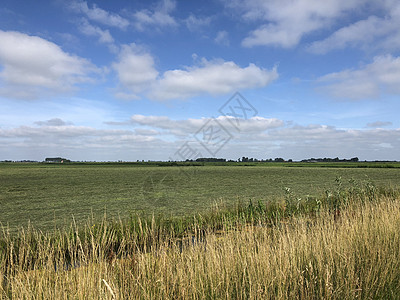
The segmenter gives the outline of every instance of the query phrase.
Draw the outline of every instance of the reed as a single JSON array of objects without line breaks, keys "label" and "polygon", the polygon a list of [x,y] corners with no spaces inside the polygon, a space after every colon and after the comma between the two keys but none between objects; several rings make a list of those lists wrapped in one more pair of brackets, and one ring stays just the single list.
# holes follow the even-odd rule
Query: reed
[{"label": "reed", "polygon": [[270,203],[239,204],[230,208],[215,208],[209,214],[176,218],[153,217],[148,219],[133,215],[129,222],[104,220],[97,224],[89,222],[80,229],[74,224],[67,230],[44,233],[31,228],[19,231],[17,235],[11,234],[4,227],[0,240],[0,294],[2,298],[43,299],[221,299],[357,299],[396,299],[400,293],[400,200],[398,192],[392,189],[381,189],[371,186],[356,186],[343,190],[338,182],[338,189],[327,192],[319,198],[301,199],[288,192],[286,197]]}]

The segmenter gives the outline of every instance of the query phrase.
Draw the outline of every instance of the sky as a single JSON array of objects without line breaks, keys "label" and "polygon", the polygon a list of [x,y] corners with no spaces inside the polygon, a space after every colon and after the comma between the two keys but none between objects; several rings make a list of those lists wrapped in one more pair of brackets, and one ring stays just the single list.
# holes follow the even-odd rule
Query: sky
[{"label": "sky", "polygon": [[63,157],[76,161],[92,161],[183,160],[201,157],[221,157],[235,160],[243,156],[264,159],[279,157],[296,160],[324,157],[352,158],[357,156],[361,160],[400,160],[400,98],[400,2],[396,0],[289,0],[121,1],[2,0],[0,8],[0,160],[43,160],[47,157]]}]

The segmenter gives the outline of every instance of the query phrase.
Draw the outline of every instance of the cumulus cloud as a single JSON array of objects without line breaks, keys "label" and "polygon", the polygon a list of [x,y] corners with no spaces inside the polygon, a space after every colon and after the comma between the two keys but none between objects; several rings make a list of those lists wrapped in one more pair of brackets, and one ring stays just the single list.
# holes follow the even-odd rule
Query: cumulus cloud
[{"label": "cumulus cloud", "polygon": [[23,126],[7,129],[0,129],[0,157],[15,160],[27,159],[42,160],[46,157],[53,156],[59,156],[66,157],[73,160],[95,160],[99,161],[106,160],[118,160],[122,159],[135,161],[138,159],[153,159],[172,147],[176,147],[169,142],[158,139],[153,132],[127,130],[99,129],[87,126],[43,126],[39,127]]},{"label": "cumulus cloud", "polygon": [[137,98],[137,94],[152,87],[158,76],[158,71],[155,69],[153,57],[143,49],[135,44],[123,45],[119,54],[118,59],[113,65],[114,70],[117,72],[118,77],[123,89],[128,91],[120,91],[116,94],[121,98]]},{"label": "cumulus cloud", "polygon": [[267,70],[259,67],[251,63],[246,67],[242,68],[232,61],[226,61],[220,60],[208,61],[203,59],[201,65],[190,67],[183,69],[170,70],[165,72],[158,81],[156,85],[149,94],[151,98],[162,100],[175,99],[184,99],[206,94],[217,95],[232,93],[237,90],[264,87],[279,77],[275,66],[272,70]]},{"label": "cumulus cloud", "polygon": [[100,28],[96,26],[91,25],[87,20],[83,18],[80,23],[79,28],[80,31],[85,35],[98,37],[99,42],[102,43],[109,44],[113,44],[114,40],[109,31],[110,30],[103,30]]},{"label": "cumulus cloud", "polygon": [[176,2],[172,0],[162,0],[155,8],[154,10],[150,10],[146,9],[135,12],[133,16],[134,20],[134,25],[137,30],[142,31],[149,27],[162,27],[167,26],[171,27],[175,27],[179,24],[175,20],[170,14],[171,12],[175,10]]},{"label": "cumulus cloud", "polygon": [[327,38],[320,41],[313,42],[309,47],[309,51],[318,54],[324,54],[332,50],[339,49],[344,49],[350,47],[358,47],[362,49],[385,50],[396,50],[400,49],[400,34],[398,29],[400,28],[400,5],[397,3],[385,8],[388,10],[386,15],[382,17],[370,16],[363,20],[358,21],[347,26],[340,28]]},{"label": "cumulus cloud", "polygon": [[329,26],[337,19],[343,15],[348,10],[360,7],[364,4],[362,0],[328,0],[324,1],[314,0],[249,0],[247,1],[237,0],[235,1],[226,1],[226,5],[239,11],[244,19],[250,22],[263,22],[242,41],[242,45],[246,47],[261,46],[277,46],[287,48],[295,47],[300,41],[304,35]]},{"label": "cumulus cloud", "polygon": [[368,129],[364,130],[346,129],[339,129],[332,126],[320,125],[316,124],[303,126],[297,125],[284,128],[280,128],[275,131],[270,131],[263,139],[273,141],[275,145],[278,145],[274,151],[280,153],[284,157],[292,157],[297,159],[315,157],[352,157],[357,156],[363,159],[372,160],[379,159],[398,160],[399,156],[397,152],[392,149],[400,148],[400,129]]},{"label": "cumulus cloud", "polygon": [[[327,37],[311,43],[308,48],[311,53],[323,54],[335,49],[343,49],[349,47],[357,47],[366,50],[380,51],[378,50],[395,51],[400,50],[400,34],[398,29],[400,25],[400,5],[398,1],[388,0],[380,1],[348,0],[328,0],[324,1],[314,0],[225,0],[225,6],[240,14],[241,18],[249,24],[255,24],[255,28],[242,40],[243,47],[266,46],[271,46],[287,48],[292,48],[298,45],[304,37],[313,33],[323,34],[341,26]],[[353,14],[356,9],[358,14]]]},{"label": "cumulus cloud", "polygon": [[328,74],[318,79],[318,82],[323,85],[319,88],[323,91],[326,92],[335,97],[355,100],[379,98],[383,94],[400,94],[400,57],[394,57],[390,55],[385,56],[378,56],[374,58],[373,62],[358,69],[350,69],[339,72]]},{"label": "cumulus cloud", "polygon": [[88,146],[95,144],[103,143],[105,147],[107,143],[114,142],[128,143],[143,142],[150,142],[154,140],[155,132],[143,130],[141,131],[106,129],[99,129],[87,126],[83,126],[67,125],[67,123],[60,125],[51,124],[43,122],[45,123],[38,123],[39,127],[27,126],[23,126],[7,129],[0,129],[0,139],[7,143],[21,141],[23,141],[27,146],[30,145],[36,141],[40,142],[49,141],[50,144],[55,142],[61,146],[67,148],[73,145],[78,147],[80,142],[81,144],[79,148],[83,149]]},{"label": "cumulus cloud", "polygon": [[244,68],[240,67],[232,61],[203,61],[201,66],[190,67],[186,69],[178,69],[165,72],[160,80],[156,89],[152,91],[152,96],[158,99],[187,98],[207,93],[215,95],[231,93],[238,89],[252,88],[265,86],[278,77],[276,68],[270,71],[262,69],[253,64],[249,64],[249,66]]},{"label": "cumulus cloud", "polygon": [[117,14],[108,12],[100,8],[94,3],[90,9],[86,1],[72,1],[69,5],[70,8],[76,12],[86,15],[86,17],[93,21],[106,25],[116,27],[122,29],[126,29],[129,24],[129,21]]},{"label": "cumulus cloud", "polygon": [[136,115],[131,116],[131,123],[158,129],[164,130],[164,133],[172,134],[180,137],[185,136],[192,134],[205,123],[205,119],[199,119],[177,120],[173,120],[166,116],[152,116]]},{"label": "cumulus cloud", "polygon": [[[207,118],[179,120],[174,120],[164,116],[154,116],[134,115],[130,118],[132,123],[162,130],[166,133],[175,135],[180,137],[185,136],[189,136],[194,134],[211,119]],[[263,132],[267,130],[284,126],[284,121],[274,118],[265,118],[256,116],[248,119],[242,119],[240,123],[240,134],[245,135],[252,133]],[[223,116],[219,116],[216,120],[223,128],[230,132],[239,134],[238,128],[234,126],[230,117]]]},{"label": "cumulus cloud", "polygon": [[8,32],[0,30],[0,64],[2,67],[0,74],[0,81],[3,85],[0,89],[0,94],[7,97],[13,98],[34,99],[45,93],[60,92],[68,92],[74,90],[77,84],[94,80],[91,75],[100,71],[87,60],[63,51],[58,45],[36,36],[31,36],[17,32]]},{"label": "cumulus cloud", "polygon": [[141,128],[135,128],[134,132],[136,133],[134,134],[145,136],[150,136],[159,135],[160,133],[159,131],[151,129]]},{"label": "cumulus cloud", "polygon": [[[133,115],[130,121],[131,130],[111,129],[99,129],[88,126],[75,126],[56,118],[36,123],[37,126],[23,126],[12,128],[0,128],[0,157],[14,159],[43,159],[48,152],[78,160],[116,160],[120,159],[129,160],[144,159],[167,160],[187,142],[202,153],[207,153],[200,144],[196,144],[194,136],[210,119],[206,118],[175,120],[165,116],[155,116]],[[371,160],[380,159],[399,159],[397,150],[400,146],[400,129],[385,129],[379,128],[357,129],[339,129],[335,127],[320,124],[300,125],[294,125],[274,118],[255,117],[242,121],[240,133],[232,126],[227,117],[220,116],[216,119],[232,136],[228,143],[217,152],[218,157],[233,158],[244,156],[260,158],[281,157],[296,159],[315,157],[358,157]],[[38,153],[33,158],[32,153]]]},{"label": "cumulus cloud", "polygon": [[270,70],[261,68],[251,63],[246,67],[242,68],[232,61],[215,60],[211,61],[204,59],[197,65],[181,69],[169,70],[161,74],[156,70],[154,60],[152,56],[141,48],[134,44],[123,46],[117,62],[113,64],[113,68],[117,72],[122,89],[120,88],[115,96],[126,99],[133,98],[131,99],[140,98],[140,93],[144,93],[148,97],[155,100],[186,99],[192,97],[209,94],[214,95],[220,95],[234,92],[239,89],[245,89],[263,87],[267,85],[279,77],[276,66]]},{"label": "cumulus cloud", "polygon": [[97,129],[92,127],[82,126],[43,126],[39,127],[21,126],[20,127],[5,129],[0,128],[0,156],[4,159],[18,160],[27,159],[42,160],[46,157],[56,156],[60,156],[75,160],[105,161],[110,160],[116,161],[121,159],[135,161],[138,159],[152,159],[159,158],[167,151],[172,153],[177,146],[176,144],[157,138],[155,133],[151,131]]}]

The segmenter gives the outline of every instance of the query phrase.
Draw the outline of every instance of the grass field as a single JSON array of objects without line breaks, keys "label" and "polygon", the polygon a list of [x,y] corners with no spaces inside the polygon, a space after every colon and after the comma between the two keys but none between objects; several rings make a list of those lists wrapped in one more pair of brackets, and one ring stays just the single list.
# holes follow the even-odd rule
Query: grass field
[{"label": "grass field", "polygon": [[378,186],[400,186],[400,168],[396,165],[381,165],[360,163],[343,165],[327,164],[284,164],[267,164],[212,166],[214,165],[181,167],[173,166],[166,166],[119,164],[80,164],[60,165],[38,164],[0,164],[0,222],[4,225],[8,225],[12,231],[21,226],[27,226],[29,222],[39,229],[50,230],[70,224],[73,218],[80,224],[93,214],[95,219],[101,219],[106,211],[108,216],[125,218],[134,213],[176,215],[182,215],[207,211],[216,203],[233,205],[239,201],[267,201],[285,197],[285,188],[290,188],[292,193],[300,197],[308,195],[320,195],[323,191],[336,188],[335,178],[342,177],[341,182],[346,186],[351,179],[358,181],[371,181]]},{"label": "grass field", "polygon": [[234,209],[216,210],[194,217],[178,217],[169,220],[152,217],[145,219],[137,217],[125,222],[110,222],[106,220],[47,233],[31,229],[18,231],[17,235],[0,234],[0,298],[19,299],[398,299],[400,289],[400,189],[378,188],[369,183],[361,184],[353,183],[346,189],[338,179],[336,189],[314,198],[299,199],[287,194],[283,201],[237,205]]}]

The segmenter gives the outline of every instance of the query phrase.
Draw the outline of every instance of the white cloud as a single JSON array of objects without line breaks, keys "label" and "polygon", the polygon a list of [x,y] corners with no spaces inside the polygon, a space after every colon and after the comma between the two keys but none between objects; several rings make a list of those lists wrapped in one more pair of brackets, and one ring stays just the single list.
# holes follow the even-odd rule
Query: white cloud
[{"label": "white cloud", "polygon": [[0,64],[3,68],[0,73],[0,82],[4,85],[0,89],[0,94],[6,97],[15,98],[34,99],[45,93],[64,92],[69,92],[75,89],[76,84],[91,81],[90,73],[98,72],[98,69],[85,59],[70,54],[63,51],[60,47],[53,43],[36,36],[31,36],[17,32],[6,32],[0,30]]},{"label": "white cloud", "polygon": [[400,34],[398,29],[400,28],[400,5],[396,3],[396,6],[393,5],[387,8],[388,12],[384,17],[370,16],[366,19],[358,21],[347,26],[341,28],[325,39],[312,43],[309,48],[309,51],[319,54],[324,54],[335,49],[344,49],[348,47],[360,47],[361,49],[386,50],[396,50],[400,49]]},{"label": "white cloud", "polygon": [[211,22],[211,17],[196,17],[196,16],[192,14],[187,18],[185,19],[185,23],[187,27],[190,31],[195,31],[201,29],[202,27],[209,26]]},{"label": "white cloud", "polygon": [[146,125],[160,128],[165,129],[170,129],[174,127],[176,122],[176,121],[171,120],[169,117],[165,116],[146,116],[138,114],[132,116],[131,119],[132,122],[135,123],[142,125]]},{"label": "white cloud", "polygon": [[127,89],[127,91],[119,91],[116,95],[124,99],[137,98],[136,94],[148,89],[153,85],[157,78],[158,73],[154,66],[154,61],[153,57],[138,46],[134,44],[129,45],[123,45],[119,54],[118,61],[113,64],[113,69],[117,72],[122,88]]},{"label": "white cloud", "polygon": [[128,20],[122,17],[117,14],[108,12],[100,8],[95,4],[92,5],[92,8],[89,7],[86,1],[73,1],[68,5],[71,9],[79,13],[85,14],[90,20],[95,21],[102,24],[115,27],[122,29],[126,29],[129,24]]},{"label": "white cloud", "polygon": [[170,70],[165,72],[158,81],[156,86],[152,90],[149,95],[152,98],[160,100],[177,99],[185,99],[206,94],[217,95],[232,93],[237,90],[262,87],[266,86],[278,77],[277,69],[267,70],[259,67],[251,63],[246,67],[242,68],[233,62],[220,60],[210,61],[203,59],[201,65],[182,69]]},{"label": "white cloud", "polygon": [[[297,159],[315,157],[337,157],[348,158],[357,156],[362,159],[373,160],[377,159],[390,160],[400,160],[398,152],[394,150],[400,146],[400,129],[369,129],[365,130],[347,129],[338,129],[332,126],[320,125],[313,125],[303,126],[298,125],[281,129],[279,128],[275,131],[270,131],[264,138],[267,140],[272,141],[278,146],[274,153],[280,153],[284,157],[291,157]],[[390,147],[383,147],[383,145],[390,145]]]},{"label": "white cloud", "polygon": [[135,134],[139,135],[150,136],[159,135],[160,133],[159,131],[151,129],[139,128],[135,128],[134,133],[135,131]]},{"label": "white cloud", "polygon": [[[65,121],[54,118],[47,121],[34,122],[40,126],[22,126],[5,129],[0,127],[0,159],[36,159],[40,160],[49,155],[62,156],[76,160],[133,160],[140,159],[167,160],[187,142],[195,149],[206,155],[207,151],[195,141],[194,135],[209,119],[205,118],[195,119],[174,120],[164,116],[152,116],[134,115],[131,119],[132,130],[110,129],[99,129],[88,126],[67,125]],[[397,150],[400,146],[400,129],[339,129],[332,126],[315,124],[309,125],[290,125],[281,120],[272,118],[256,117],[241,122],[240,133],[231,126],[228,118],[219,116],[217,120],[234,137],[215,155],[222,157],[235,159],[242,156],[261,158],[280,157],[299,159],[314,157],[335,157],[348,158],[356,156],[370,160],[381,159],[400,160]]]},{"label": "white cloud", "polygon": [[130,118],[132,123],[150,127],[151,128],[155,128],[164,130],[166,134],[172,134],[179,137],[191,135],[199,128],[205,123],[205,119],[199,119],[177,120],[173,120],[166,116],[150,116],[138,115],[134,115]]},{"label": "white cloud", "polygon": [[360,99],[367,99],[378,98],[384,94],[400,94],[400,57],[394,57],[390,55],[380,56],[375,57],[373,62],[358,69],[350,69],[335,73],[331,73],[321,77],[318,81],[322,84],[321,89],[326,92],[335,97],[357,100]]},{"label": "white cloud", "polygon": [[264,23],[254,30],[242,41],[242,45],[246,47],[261,46],[277,46],[287,48],[295,47],[300,41],[304,35],[326,27],[330,25],[347,11],[364,5],[363,0],[327,0],[323,1],[317,0],[249,0],[247,1],[237,0],[235,1],[226,1],[226,5],[242,12],[242,16],[245,20],[255,22],[262,22]]},{"label": "white cloud", "polygon": [[110,30],[103,30],[100,28],[96,26],[91,25],[87,20],[83,18],[79,26],[79,30],[86,35],[90,36],[94,36],[98,37],[100,43],[110,44],[114,44],[114,40],[109,31]]},{"label": "white cloud", "polygon": [[[0,128],[0,160],[7,159],[33,159],[42,160],[47,156],[61,156],[76,160],[133,160],[140,159],[167,160],[177,152],[185,142],[189,142],[192,147],[207,156],[207,151],[196,141],[194,135],[211,119],[205,118],[175,120],[165,116],[156,116],[132,115],[130,122],[126,122],[125,126],[134,127],[128,130],[120,129],[100,129],[90,126],[77,126],[58,118],[52,118],[46,121],[36,121],[34,126],[22,126],[7,128]],[[217,157],[234,158],[245,156],[260,158],[280,157],[291,158],[296,160],[313,157],[335,157],[348,158],[356,156],[370,160],[381,159],[400,160],[397,150],[400,146],[400,129],[384,129],[380,128],[356,129],[339,129],[332,126],[318,124],[304,125],[294,125],[275,118],[266,118],[259,116],[240,121],[240,132],[232,126],[228,117],[220,116],[216,121],[232,134],[232,139],[216,153]],[[109,126],[123,126],[110,121]]]},{"label": "white cloud", "polygon": [[[130,118],[132,123],[150,127],[153,128],[164,130],[164,133],[172,134],[181,137],[187,137],[193,135],[205,124],[212,119],[208,118],[179,120],[173,120],[166,116],[154,116],[134,115]],[[220,116],[215,120],[228,131],[244,137],[250,134],[263,132],[267,130],[284,126],[284,121],[274,118],[253,117],[248,119],[241,119],[240,124],[240,133],[237,128],[233,126],[231,117]]]},{"label": "white cloud", "polygon": [[348,47],[359,47],[365,50],[380,50],[391,51],[400,49],[400,34],[398,29],[400,25],[400,6],[398,1],[392,0],[375,1],[369,0],[283,0],[224,0],[226,7],[231,8],[234,12],[239,13],[241,18],[249,24],[255,24],[255,28],[242,41],[243,47],[266,46],[273,46],[287,48],[292,48],[298,45],[306,35],[313,33],[325,34],[338,26],[342,26],[331,35],[319,41],[313,42],[308,48],[310,52],[322,54],[335,49],[342,49]]},{"label": "white cloud", "polygon": [[207,94],[216,95],[221,95],[244,89],[264,87],[279,77],[275,66],[272,70],[267,70],[259,67],[251,63],[246,67],[242,68],[233,62],[220,60],[209,61],[202,59],[199,65],[182,69],[169,70],[161,74],[156,70],[153,57],[135,44],[123,46],[117,62],[113,64],[113,68],[117,72],[121,85],[120,89],[117,91],[116,96],[125,99],[139,99],[141,93],[152,99],[157,100],[184,99]]},{"label": "white cloud", "polygon": [[65,125],[69,123],[65,122],[62,124],[52,124],[48,122],[40,122],[34,122],[39,125],[39,127],[29,126],[23,126],[7,129],[0,129],[0,138],[4,141],[10,140],[17,141],[24,141],[27,145],[39,141],[48,140],[50,143],[55,142],[65,147],[68,147],[72,145],[77,146],[83,142],[80,148],[84,149],[86,146],[101,142],[111,142],[109,140],[131,142],[147,142],[155,140],[154,136],[156,132],[143,130],[133,131],[129,130],[99,129],[88,126]]},{"label": "white cloud", "polygon": [[229,40],[228,32],[226,31],[218,31],[217,34],[216,38],[213,40],[218,44],[226,46],[229,46],[230,43]]},{"label": "white cloud", "polygon": [[175,20],[170,14],[171,12],[175,10],[176,2],[172,0],[162,0],[153,11],[145,9],[135,12],[133,16],[134,20],[134,25],[137,30],[143,31],[149,27],[155,26],[156,27],[162,27],[166,26],[175,27],[179,24]]},{"label": "white cloud", "polygon": [[120,159],[136,161],[138,159],[151,159],[161,154],[171,147],[170,143],[156,138],[152,132],[141,132],[126,130],[116,130],[98,129],[86,126],[42,126],[38,128],[30,126],[20,126],[20,127],[8,129],[0,129],[0,157],[7,159],[18,160],[25,159],[44,160],[45,157],[60,156],[75,160],[88,160],[92,161],[111,160],[115,161]]}]

